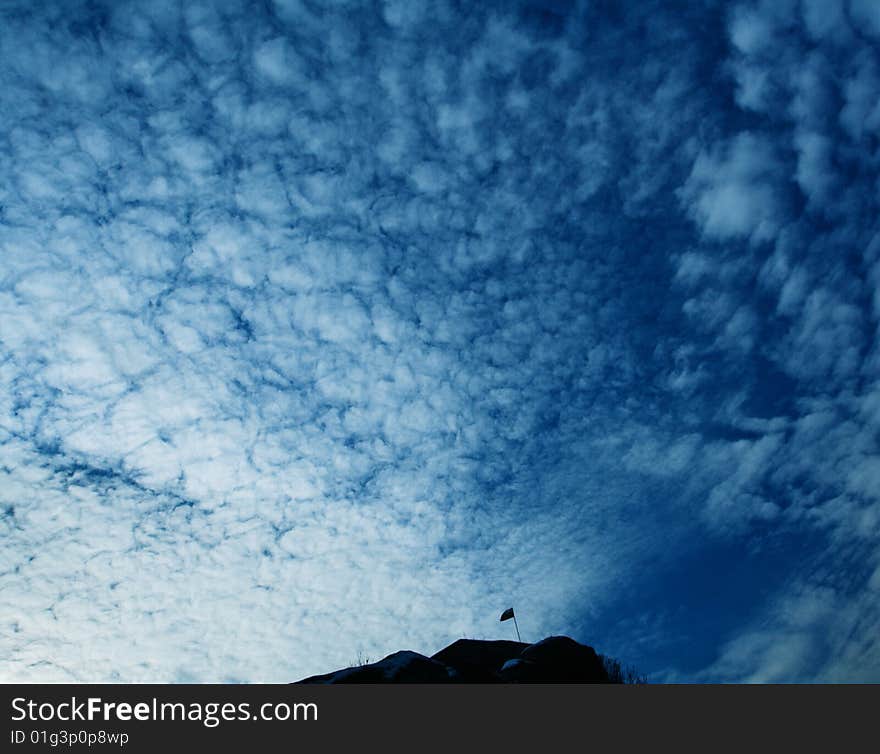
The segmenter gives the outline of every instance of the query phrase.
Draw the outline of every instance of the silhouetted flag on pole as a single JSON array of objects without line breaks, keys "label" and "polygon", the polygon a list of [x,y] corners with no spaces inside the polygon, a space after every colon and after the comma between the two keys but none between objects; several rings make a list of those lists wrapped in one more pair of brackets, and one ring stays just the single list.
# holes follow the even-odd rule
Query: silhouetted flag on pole
[{"label": "silhouetted flag on pole", "polygon": [[515,626],[518,640],[521,641],[520,633],[518,627],[513,607],[507,609],[501,614],[500,621],[505,621],[513,618]]}]

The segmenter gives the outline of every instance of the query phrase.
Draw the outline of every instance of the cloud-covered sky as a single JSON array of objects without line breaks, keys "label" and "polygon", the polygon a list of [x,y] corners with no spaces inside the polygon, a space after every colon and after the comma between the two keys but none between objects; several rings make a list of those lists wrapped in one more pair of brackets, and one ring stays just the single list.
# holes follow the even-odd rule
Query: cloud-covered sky
[{"label": "cloud-covered sky", "polygon": [[0,9],[0,679],[7,681],[288,681],[406,648],[430,654],[458,637],[511,637],[497,615],[514,604],[526,640],[563,632],[634,664],[656,681],[880,681],[880,56],[880,4],[870,0],[769,0],[765,2],[448,2],[444,0],[82,1],[3,1]]}]

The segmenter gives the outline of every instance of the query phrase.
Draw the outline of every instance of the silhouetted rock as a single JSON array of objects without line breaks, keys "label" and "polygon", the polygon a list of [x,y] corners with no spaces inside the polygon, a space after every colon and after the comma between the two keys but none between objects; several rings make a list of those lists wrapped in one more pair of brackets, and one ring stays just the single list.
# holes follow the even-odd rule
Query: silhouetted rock
[{"label": "silhouetted rock", "polygon": [[433,659],[453,669],[455,682],[474,683],[491,683],[499,681],[498,673],[503,664],[510,658],[516,656],[529,645],[525,643],[504,640],[494,641],[486,641],[466,639],[460,639],[432,656]]},{"label": "silhouetted rock", "polygon": [[601,659],[592,647],[581,644],[566,636],[552,636],[525,648],[519,656],[533,666],[535,675],[528,679],[534,682],[564,683],[569,682],[588,682],[595,683],[608,682],[608,676]]},{"label": "silhouetted rock", "polygon": [[507,661],[504,663],[498,673],[501,680],[507,683],[521,683],[542,682],[542,669],[534,663],[520,658],[516,658]]},{"label": "silhouetted rock", "polygon": [[429,658],[412,651],[400,651],[371,664],[343,669],[327,674],[310,677],[298,682],[313,684],[362,683],[604,683],[611,682],[601,657],[590,647],[565,636],[553,636],[531,645],[510,641],[487,641],[460,639]]}]

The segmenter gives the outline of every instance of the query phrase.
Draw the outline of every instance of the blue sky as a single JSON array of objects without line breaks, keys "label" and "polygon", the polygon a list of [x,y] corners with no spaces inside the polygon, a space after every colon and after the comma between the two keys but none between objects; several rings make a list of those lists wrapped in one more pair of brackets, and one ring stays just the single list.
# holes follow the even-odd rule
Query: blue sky
[{"label": "blue sky", "polygon": [[283,0],[260,2],[6,2],[0,7],[0,679],[8,681],[288,681],[406,648],[430,654],[461,636],[511,638],[499,612],[514,604],[525,639],[566,633],[666,681],[880,681],[880,353],[876,342],[880,306],[880,5],[872,0],[672,3]]}]

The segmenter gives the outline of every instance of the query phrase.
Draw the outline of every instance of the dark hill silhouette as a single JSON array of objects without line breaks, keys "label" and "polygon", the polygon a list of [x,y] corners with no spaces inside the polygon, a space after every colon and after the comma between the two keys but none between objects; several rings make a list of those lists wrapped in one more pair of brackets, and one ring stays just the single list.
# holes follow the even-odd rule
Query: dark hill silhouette
[{"label": "dark hill silhouette", "polygon": [[450,683],[448,668],[444,665],[418,653],[405,650],[396,652],[374,663],[343,669],[326,674],[309,677],[298,682],[308,684],[373,683]]},{"label": "dark hill silhouette", "polygon": [[369,683],[621,683],[620,673],[608,673],[608,661],[590,647],[565,636],[552,636],[534,644],[509,641],[488,641],[461,639],[441,650],[430,658],[412,651],[398,651],[376,662],[309,677],[298,682],[307,684]]},{"label": "dark hill silhouette", "polygon": [[505,662],[518,657],[523,650],[529,646],[525,643],[501,640],[497,641],[486,641],[466,639],[460,639],[433,655],[433,659],[454,670],[457,675],[456,682],[486,683],[499,682],[498,673]]}]

